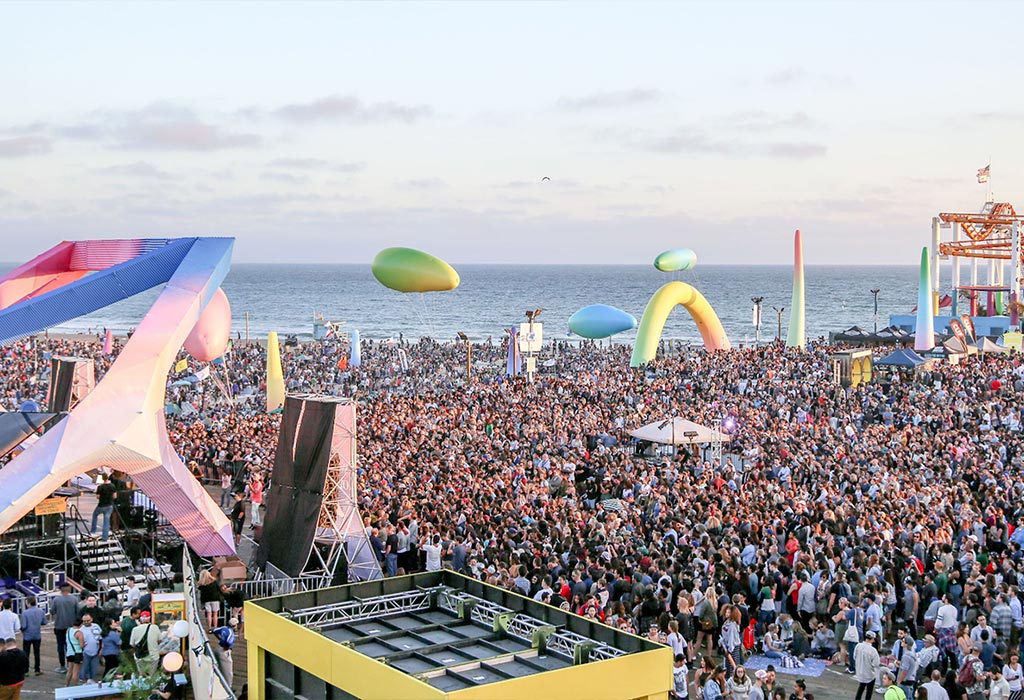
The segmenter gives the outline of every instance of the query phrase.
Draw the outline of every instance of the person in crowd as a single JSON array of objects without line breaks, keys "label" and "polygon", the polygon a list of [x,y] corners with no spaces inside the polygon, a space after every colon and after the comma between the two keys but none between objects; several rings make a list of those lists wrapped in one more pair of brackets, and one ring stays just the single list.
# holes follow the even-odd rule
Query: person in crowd
[{"label": "person in crowd", "polygon": [[874,645],[875,641],[875,633],[869,630],[865,632],[865,640],[857,644],[854,651],[855,679],[858,683],[858,689],[856,695],[856,700],[869,699],[872,695],[880,667],[880,658],[877,650]]},{"label": "person in crowd", "polygon": [[42,627],[47,623],[45,613],[40,609],[34,596],[30,596],[25,599],[25,607],[21,614],[20,624],[23,643],[23,651],[33,662],[34,672],[37,676],[42,674],[40,660],[42,636]]},{"label": "person in crowd", "polygon": [[684,654],[674,654],[673,677],[673,685],[669,696],[673,700],[688,700],[689,696],[689,685],[688,676],[689,670],[686,663],[686,658]]},{"label": "person in crowd", "polygon": [[737,665],[727,680],[725,697],[731,700],[747,700],[750,694],[752,686],[752,682],[745,669],[742,665]]},{"label": "person in crowd", "polygon": [[0,697],[4,700],[19,700],[29,667],[29,659],[25,652],[17,647],[16,640],[11,636],[0,641]]},{"label": "person in crowd", "polygon": [[99,475],[97,479],[96,495],[97,499],[96,506],[92,514],[90,532],[95,538],[97,534],[98,519],[102,519],[102,533],[98,536],[103,540],[109,539],[111,517],[114,507],[114,502],[117,495],[116,489],[109,478]]},{"label": "person in crowd", "polygon": [[54,670],[59,673],[67,673],[66,659],[67,651],[67,632],[74,624],[78,616],[78,600],[71,592],[71,585],[66,583],[61,583],[59,595],[52,597],[49,602],[50,613],[53,625],[58,659],[58,667]]},{"label": "person in crowd", "polygon": [[160,632],[158,626],[151,622],[151,614],[149,610],[141,610],[139,617],[139,621],[132,631],[129,640],[137,668],[145,675],[150,675],[156,671],[159,657]]},{"label": "person in crowd", "polygon": [[213,649],[225,679],[230,684],[233,677],[233,663],[232,650],[237,638],[238,619],[231,617],[226,625],[212,629],[211,632],[217,640],[217,644]]},{"label": "person in crowd", "polygon": [[15,639],[20,632],[21,628],[21,621],[18,615],[12,611],[13,603],[10,598],[5,598],[0,605],[0,639]]},{"label": "person in crowd", "polygon": [[222,601],[221,591],[217,576],[209,569],[202,569],[199,573],[197,583],[200,600],[205,616],[207,629],[212,629],[218,626],[218,617],[220,613]]},{"label": "person in crowd", "polygon": [[909,700],[905,692],[904,688],[896,684],[896,680],[893,673],[888,670],[882,671],[881,680],[882,689],[884,689],[883,700]]},{"label": "person in crowd", "polygon": [[85,637],[82,631],[83,618],[77,616],[71,626],[67,629],[65,645],[66,653],[66,664],[67,668],[65,682],[66,687],[78,684],[84,658]]},{"label": "person in crowd", "polygon": [[119,667],[120,659],[122,634],[115,622],[108,619],[104,621],[101,627],[101,655],[103,659],[104,666],[103,675],[105,677]]},{"label": "person in crowd", "polygon": [[918,690],[918,697],[923,689],[924,693],[924,700],[949,700],[949,693],[942,684],[942,673],[937,669],[932,671],[927,682],[921,684]]},{"label": "person in crowd", "polygon": [[82,622],[78,630],[82,643],[82,655],[81,668],[79,674],[79,681],[89,684],[93,683],[101,676],[100,667],[100,662],[102,651],[102,627],[95,623],[91,614],[87,611],[82,614]]}]

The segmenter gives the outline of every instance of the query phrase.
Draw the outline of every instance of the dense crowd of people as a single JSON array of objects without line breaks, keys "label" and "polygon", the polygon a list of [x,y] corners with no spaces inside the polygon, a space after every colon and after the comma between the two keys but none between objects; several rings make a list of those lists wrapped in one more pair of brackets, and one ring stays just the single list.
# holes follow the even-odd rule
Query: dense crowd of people
[{"label": "dense crowd of people", "polygon": [[[502,343],[475,344],[474,382],[465,385],[463,343],[364,343],[360,368],[348,367],[346,343],[334,341],[289,347],[284,363],[288,390],[351,396],[359,401],[360,502],[371,542],[386,575],[446,567],[671,646],[676,654],[677,697],[775,698],[779,692],[774,673],[745,674],[742,659],[754,653],[785,662],[814,656],[847,666],[867,698],[877,681],[886,686],[886,697],[1001,697],[1021,698],[1020,648],[1024,529],[1018,530],[1024,481],[1021,402],[1024,366],[1019,355],[972,356],[959,364],[940,363],[913,374],[895,373],[851,390],[837,386],[825,344],[798,351],[772,345],[714,355],[694,349],[660,359],[645,369],[630,369],[627,346],[561,345],[546,351],[536,378],[506,377]],[[237,347],[212,372],[222,380],[183,384],[169,389],[171,439],[197,476],[210,482],[241,533],[247,522],[259,537],[280,417],[263,412],[264,350],[254,345]],[[45,394],[45,353],[87,355],[97,359],[97,375],[110,363],[96,344],[51,340],[8,345],[0,378],[0,402],[9,409]],[[719,419],[727,438],[724,462],[714,464],[707,445],[671,453],[636,444],[628,430],[673,416],[708,425]]]}]

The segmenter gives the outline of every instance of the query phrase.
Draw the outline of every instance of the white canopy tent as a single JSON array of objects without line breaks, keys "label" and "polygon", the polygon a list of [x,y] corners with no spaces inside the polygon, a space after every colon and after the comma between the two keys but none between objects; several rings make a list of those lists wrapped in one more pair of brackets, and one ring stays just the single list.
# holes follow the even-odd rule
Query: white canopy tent
[{"label": "white canopy tent", "polygon": [[1004,353],[1008,352],[1008,348],[1003,347],[996,344],[986,337],[982,337],[977,341],[976,346],[981,353]]},{"label": "white canopy tent", "polygon": [[[635,429],[628,432],[632,437],[654,443],[668,445],[681,445],[708,444],[715,440],[714,431],[710,428],[682,418],[676,417],[671,419],[663,419]],[[728,442],[731,437],[719,431],[717,439],[722,442]]]}]

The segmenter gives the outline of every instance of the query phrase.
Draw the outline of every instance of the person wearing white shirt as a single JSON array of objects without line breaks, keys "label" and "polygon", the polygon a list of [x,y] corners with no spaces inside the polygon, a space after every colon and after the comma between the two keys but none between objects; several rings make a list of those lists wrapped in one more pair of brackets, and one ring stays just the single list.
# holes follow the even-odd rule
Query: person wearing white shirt
[{"label": "person wearing white shirt", "polygon": [[440,571],[442,567],[442,548],[440,534],[434,534],[430,544],[426,544],[422,547],[425,553],[425,567],[427,571]]},{"label": "person wearing white shirt", "polygon": [[927,700],[950,700],[948,693],[941,683],[942,675],[939,670],[934,670],[931,675],[931,680],[921,686],[927,693]]},{"label": "person wearing white shirt", "polygon": [[987,692],[989,700],[1008,700],[1011,696],[1011,691],[1007,680],[1003,677],[1001,668],[994,666],[991,672],[991,679],[989,688]]},{"label": "person wearing white shirt", "polygon": [[130,576],[126,578],[127,588],[125,594],[125,606],[130,609],[137,606],[141,597],[141,591],[137,585],[134,577]]},{"label": "person wearing white shirt", "polygon": [[0,609],[0,639],[15,639],[21,628],[21,624],[19,616],[12,611],[12,603],[10,599],[5,599],[2,604],[2,609]]},{"label": "person wearing white shirt", "polygon": [[943,596],[943,603],[939,608],[936,616],[935,627],[936,630],[948,628],[956,629],[957,625],[958,613],[956,607],[949,602],[948,596]]},{"label": "person wearing white shirt", "polygon": [[1003,677],[1006,681],[1012,694],[1020,693],[1024,687],[1024,672],[1019,662],[1019,654],[1016,652],[1012,652],[1009,659],[1009,663],[1003,666],[1002,673]]}]

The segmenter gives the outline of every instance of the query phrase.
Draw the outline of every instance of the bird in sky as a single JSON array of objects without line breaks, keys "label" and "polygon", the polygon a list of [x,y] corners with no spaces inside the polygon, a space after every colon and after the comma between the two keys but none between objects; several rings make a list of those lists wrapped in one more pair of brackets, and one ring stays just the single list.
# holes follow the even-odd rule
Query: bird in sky
[{"label": "bird in sky", "polygon": [[546,176],[545,176],[541,178],[542,183],[544,181],[550,181],[550,177]]}]

